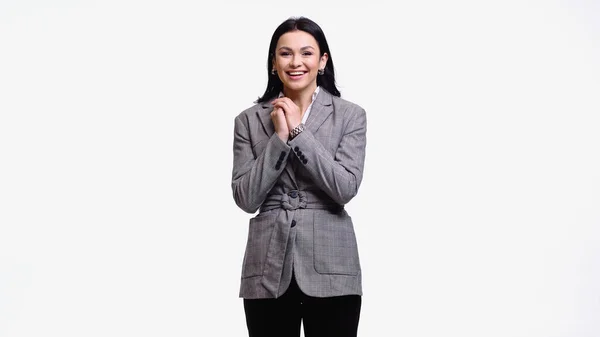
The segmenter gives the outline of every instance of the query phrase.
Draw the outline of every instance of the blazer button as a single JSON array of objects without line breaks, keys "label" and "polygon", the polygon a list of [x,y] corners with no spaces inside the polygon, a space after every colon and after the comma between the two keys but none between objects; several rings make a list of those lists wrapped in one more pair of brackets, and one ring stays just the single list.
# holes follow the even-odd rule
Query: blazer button
[{"label": "blazer button", "polygon": [[302,160],[303,164],[307,164],[308,160],[306,159],[304,159]]},{"label": "blazer button", "polygon": [[275,164],[275,169],[278,170],[279,170],[281,166],[281,162],[277,162],[276,166]]},{"label": "blazer button", "polygon": [[279,160],[283,160],[285,158],[286,154],[287,153],[282,151],[279,157]]},{"label": "blazer button", "polygon": [[291,225],[291,227],[295,227],[296,223],[296,221],[294,220],[292,220]]},{"label": "blazer button", "polygon": [[292,198],[296,198],[297,196],[297,191],[293,190],[295,191],[291,191],[287,194]]},{"label": "blazer button", "polygon": [[298,151],[295,153],[299,156],[302,156],[304,154],[300,151]]},{"label": "blazer button", "polygon": [[299,151],[299,147],[297,145],[294,149],[295,152],[298,152]]}]

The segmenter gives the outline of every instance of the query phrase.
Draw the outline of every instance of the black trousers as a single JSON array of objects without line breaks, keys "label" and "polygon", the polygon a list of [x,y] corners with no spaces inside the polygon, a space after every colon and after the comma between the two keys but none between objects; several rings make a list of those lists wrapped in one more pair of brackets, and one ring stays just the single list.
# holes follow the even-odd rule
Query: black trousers
[{"label": "black trousers", "polygon": [[320,298],[308,296],[301,292],[293,277],[290,286],[284,294],[276,299],[244,299],[244,307],[249,337],[300,337],[300,325],[303,321],[305,337],[356,337],[360,314],[361,304],[361,295],[352,295]]}]

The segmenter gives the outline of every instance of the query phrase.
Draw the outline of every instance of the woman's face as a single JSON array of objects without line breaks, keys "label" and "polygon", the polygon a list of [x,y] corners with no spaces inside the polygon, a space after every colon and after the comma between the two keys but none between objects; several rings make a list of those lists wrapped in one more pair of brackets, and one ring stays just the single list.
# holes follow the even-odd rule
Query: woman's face
[{"label": "woman's face", "polygon": [[273,66],[284,86],[284,90],[298,92],[308,91],[312,93],[316,88],[317,84],[316,79],[318,75],[318,70],[324,68],[328,58],[326,52],[323,56],[319,56],[320,52],[317,42],[312,35],[303,31],[297,30],[283,34],[279,39],[275,51],[275,55],[273,59]]}]

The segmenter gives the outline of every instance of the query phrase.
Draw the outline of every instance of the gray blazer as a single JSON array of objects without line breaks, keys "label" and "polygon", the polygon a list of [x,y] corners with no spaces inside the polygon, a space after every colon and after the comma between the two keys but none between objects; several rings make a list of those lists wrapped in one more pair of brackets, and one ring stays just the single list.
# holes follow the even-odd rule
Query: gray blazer
[{"label": "gray blazer", "polygon": [[362,295],[361,270],[356,239],[352,221],[343,206],[357,194],[363,175],[366,141],[366,114],[364,109],[353,103],[332,95],[322,88],[313,103],[304,132],[286,143],[277,136],[270,116],[273,106],[268,103],[257,104],[239,114],[235,119],[233,151],[232,187],[234,200],[241,209],[249,213],[260,212],[249,221],[248,239],[243,261],[239,296],[245,298],[276,298],[282,295],[289,286],[293,272],[300,289],[309,296],[325,297],[355,294]]}]

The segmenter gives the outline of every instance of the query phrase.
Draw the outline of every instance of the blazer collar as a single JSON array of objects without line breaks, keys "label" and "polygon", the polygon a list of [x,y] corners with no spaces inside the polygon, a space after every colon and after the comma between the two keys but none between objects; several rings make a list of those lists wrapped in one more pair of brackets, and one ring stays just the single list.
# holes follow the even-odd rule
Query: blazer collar
[{"label": "blazer collar", "polygon": [[[313,133],[316,133],[319,128],[333,111],[332,99],[332,95],[323,88],[321,87],[314,102],[313,103],[310,114],[306,122],[305,127]],[[258,116],[261,121],[265,133],[270,137],[274,132],[274,128],[270,114],[273,109],[273,105],[268,102],[264,102],[261,107],[257,112]]]}]

